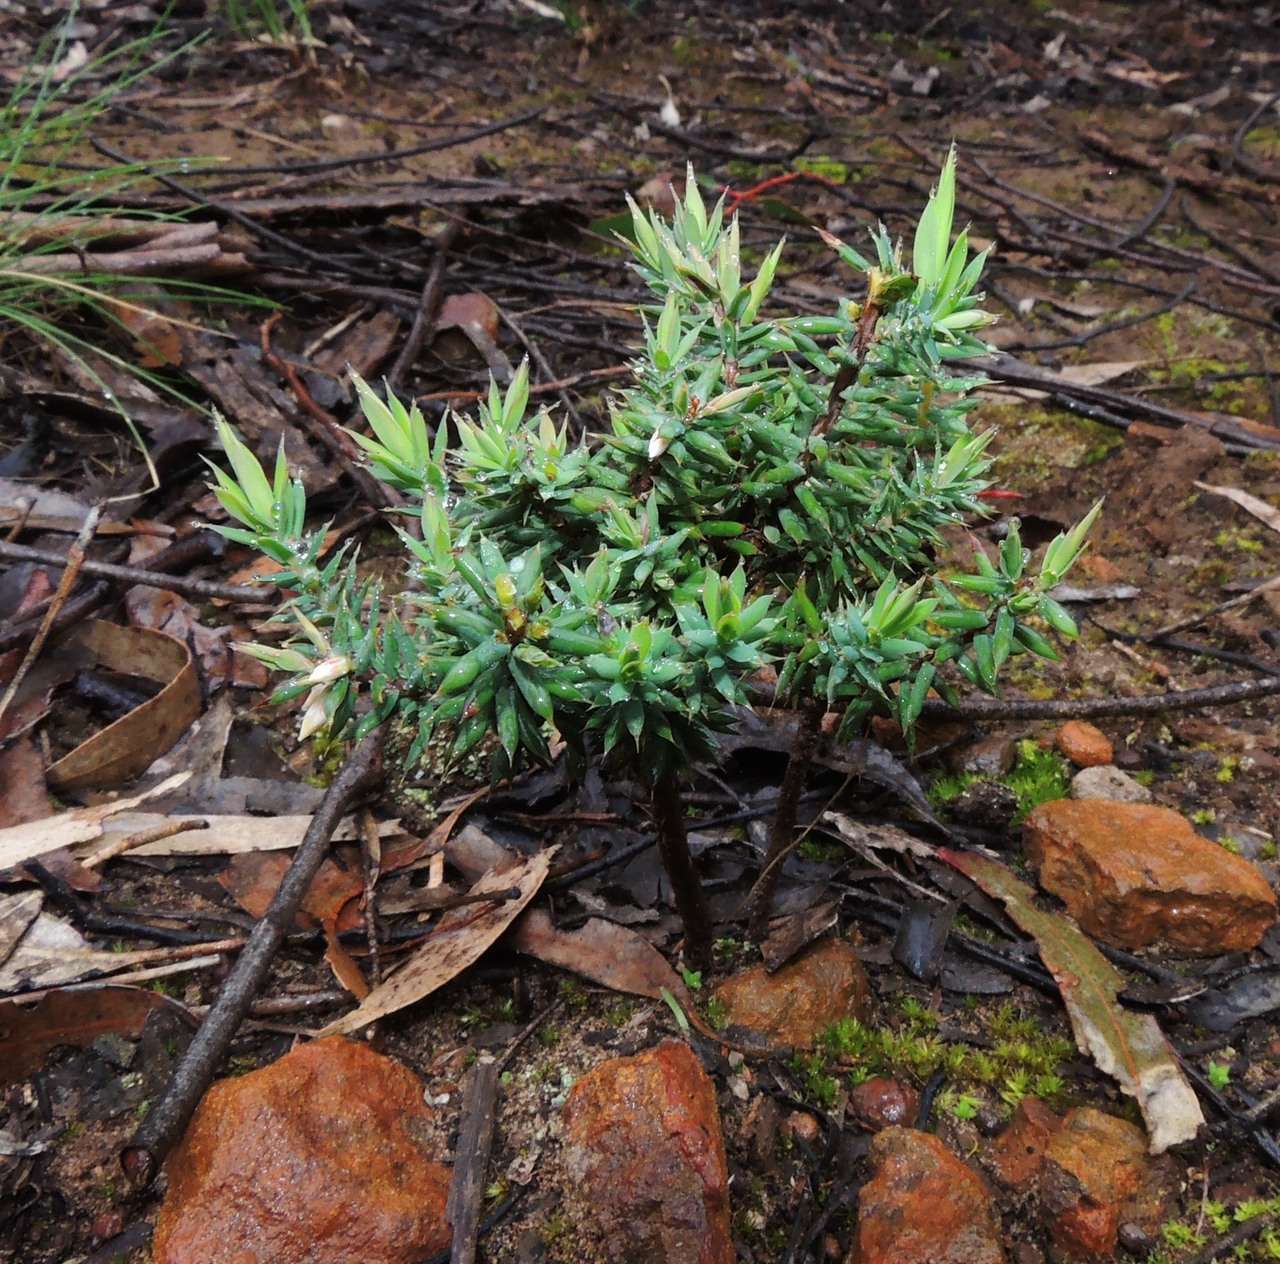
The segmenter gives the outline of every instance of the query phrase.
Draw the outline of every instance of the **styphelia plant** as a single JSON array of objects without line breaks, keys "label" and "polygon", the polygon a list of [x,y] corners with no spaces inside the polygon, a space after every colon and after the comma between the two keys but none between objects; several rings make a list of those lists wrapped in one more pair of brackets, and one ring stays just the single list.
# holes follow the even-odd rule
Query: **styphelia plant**
[{"label": "styphelia plant", "polygon": [[271,481],[229,427],[219,429],[233,472],[215,470],[217,496],[239,526],[220,529],[282,565],[273,582],[294,594],[275,617],[292,633],[286,645],[245,648],[291,678],[275,695],[280,702],[307,694],[301,733],[359,737],[393,716],[416,734],[403,757],[416,768],[431,741],[458,758],[487,741],[495,778],[550,756],[550,734],[559,734],[571,758],[625,765],[649,786],[661,851],[686,928],[686,955],[697,965],[709,955],[711,924],[685,839],[680,778],[691,762],[708,757],[774,663],[777,701],[801,709],[800,734],[783,785],[766,868],[752,907],[758,930],[794,829],[805,769],[825,713],[836,712],[838,740],[856,734],[873,714],[892,715],[910,735],[930,689],[949,699],[960,681],[993,692],[1001,666],[1015,654],[1056,655],[1036,623],[1073,636],[1071,618],[1047,595],[1078,555],[1096,511],[1051,545],[1036,576],[1013,523],[994,563],[978,550],[973,573],[943,575],[933,557],[943,526],[981,511],[989,436],[967,426],[981,377],[948,366],[987,348],[974,334],[987,320],[975,290],[986,254],[970,257],[965,232],[953,241],[954,153],[920,219],[909,268],[883,228],[872,235],[873,260],[824,233],[825,241],[868,282],[863,301],[841,300],[833,316],[764,315],[783,245],[772,250],[750,282],[742,276],[737,220],[705,208],[692,172],[670,223],[631,204],[635,266],[652,293],[632,382],[612,403],[609,431],[575,438],[544,409],[531,416],[526,365],[503,392],[494,382],[474,421],[455,415],[431,436],[420,412],[355,381],[370,434],[355,434],[373,473],[407,495],[421,519],[420,536],[401,531],[410,583],[392,599],[359,578],[345,549],[321,562],[323,530],[306,531],[304,493],[279,459]]}]

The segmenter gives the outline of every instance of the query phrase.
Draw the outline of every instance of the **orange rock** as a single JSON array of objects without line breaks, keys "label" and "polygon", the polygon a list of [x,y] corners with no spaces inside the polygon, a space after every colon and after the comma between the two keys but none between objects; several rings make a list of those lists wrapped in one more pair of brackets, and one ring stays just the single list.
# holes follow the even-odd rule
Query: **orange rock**
[{"label": "orange rock", "polygon": [[1188,954],[1208,955],[1253,949],[1277,917],[1277,896],[1256,866],[1199,836],[1185,818],[1170,809],[1149,805],[1098,800],[1058,800],[1040,805],[1026,819],[1023,837],[1027,857],[1039,867],[1040,886],[1059,897],[1086,932],[1112,945],[1134,949],[1159,943]]},{"label": "orange rock", "polygon": [[729,1024],[746,1028],[771,1044],[811,1048],[820,1033],[836,1021],[845,1017],[866,1018],[871,990],[866,972],[854,948],[842,939],[827,937],[770,975],[762,964],[738,973],[717,987],[714,995],[723,1005]]},{"label": "orange rock", "polygon": [[1114,747],[1109,738],[1092,724],[1080,721],[1069,721],[1058,729],[1054,738],[1055,745],[1061,754],[1079,767],[1084,768],[1112,764],[1114,757]]},{"label": "orange rock", "polygon": [[451,1236],[445,1217],[450,1169],[430,1160],[419,1137],[431,1121],[419,1080],[410,1070],[359,1043],[329,1037],[299,1047],[281,1059],[251,1074],[218,1082],[207,1092],[184,1138],[168,1162],[169,1189],[157,1219],[153,1247],[154,1264],[350,1264],[412,1264],[447,1247]]},{"label": "orange rock", "polygon": [[584,1244],[597,1243],[610,1261],[644,1260],[647,1264],[733,1264],[735,1258],[729,1217],[728,1172],[714,1086],[689,1046],[672,1039],[633,1057],[615,1058],[596,1067],[574,1085],[564,1109],[565,1165],[574,1185],[565,1191],[566,1204]]},{"label": "orange rock", "polygon": [[1040,1182],[1041,1207],[1056,1249],[1069,1260],[1091,1261],[1110,1258],[1116,1249],[1119,1227],[1126,1207],[1142,1188],[1148,1174],[1147,1144],[1143,1131],[1129,1122],[1088,1107],[1070,1111],[1046,1148]]},{"label": "orange rock", "polygon": [[983,1178],[954,1155],[936,1136],[909,1128],[891,1127],[877,1134],[870,1149],[874,1175],[861,1191],[855,1245],[845,1264],[1004,1264],[1006,1258],[1001,1242],[1001,1227]]},{"label": "orange rock", "polygon": [[1062,1126],[1062,1119],[1038,1098],[1026,1098],[1020,1102],[1009,1124],[991,1144],[990,1165],[995,1178],[1003,1185],[1012,1188],[1023,1187],[1038,1175],[1050,1139]]},{"label": "orange rock", "polygon": [[919,1111],[919,1096],[914,1088],[889,1077],[873,1077],[854,1087],[849,1095],[849,1108],[859,1125],[872,1132],[877,1132],[892,1126],[913,1127]]}]

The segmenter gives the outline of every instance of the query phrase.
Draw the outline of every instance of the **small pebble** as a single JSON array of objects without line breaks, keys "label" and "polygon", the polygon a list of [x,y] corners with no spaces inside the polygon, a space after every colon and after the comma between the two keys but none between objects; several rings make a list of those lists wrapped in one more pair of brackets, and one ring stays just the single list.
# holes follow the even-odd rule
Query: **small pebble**
[{"label": "small pebble", "polygon": [[810,1144],[818,1140],[821,1133],[820,1125],[814,1116],[806,1112],[800,1111],[794,1111],[783,1121],[782,1130],[786,1135]]},{"label": "small pebble", "polygon": [[1149,789],[1116,767],[1109,765],[1084,768],[1073,776],[1069,796],[1074,799],[1103,799],[1117,802],[1150,803],[1153,797]]},{"label": "small pebble", "polygon": [[1071,762],[1082,768],[1111,764],[1114,757],[1114,749],[1110,739],[1095,726],[1084,721],[1070,721],[1059,728],[1054,737],[1055,747]]}]

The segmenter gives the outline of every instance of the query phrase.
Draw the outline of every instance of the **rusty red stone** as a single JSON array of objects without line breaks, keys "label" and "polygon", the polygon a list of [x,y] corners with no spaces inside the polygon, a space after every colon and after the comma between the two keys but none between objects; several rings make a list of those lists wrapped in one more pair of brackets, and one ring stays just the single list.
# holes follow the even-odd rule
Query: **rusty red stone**
[{"label": "rusty red stone", "polygon": [[216,1083],[207,1094],[167,1166],[169,1188],[156,1222],[153,1246],[154,1264],[350,1264],[413,1264],[448,1246],[451,1234],[444,1215],[451,1172],[428,1154],[431,1119],[419,1080],[410,1070],[360,1043],[336,1037],[305,1044],[260,1070]]},{"label": "rusty red stone", "polygon": [[714,1085],[687,1044],[670,1040],[638,1055],[612,1059],[595,1068],[574,1085],[564,1108],[565,1167],[573,1184],[565,1191],[565,1204],[581,1240],[594,1245],[601,1259],[621,1263],[642,1259],[649,1264],[733,1264],[735,1258],[729,1216],[728,1170]]},{"label": "rusty red stone", "polygon": [[1027,857],[1038,867],[1040,885],[1061,899],[1086,933],[1118,947],[1133,949],[1159,944],[1186,954],[1209,955],[1253,949],[1277,918],[1276,894],[1256,865],[1201,837],[1181,814],[1159,806],[1098,800],[1058,800],[1040,805],[1026,819],[1023,838]]}]

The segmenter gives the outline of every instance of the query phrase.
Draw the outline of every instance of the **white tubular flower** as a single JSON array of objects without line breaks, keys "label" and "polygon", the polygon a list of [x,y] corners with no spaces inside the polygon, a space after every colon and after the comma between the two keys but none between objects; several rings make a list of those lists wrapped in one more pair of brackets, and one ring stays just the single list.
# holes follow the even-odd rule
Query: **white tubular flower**
[{"label": "white tubular flower", "polygon": [[351,661],[346,655],[335,655],[320,661],[305,680],[314,686],[308,694],[299,727],[298,740],[305,741],[326,724],[325,699],[332,684],[347,675],[351,669]]},{"label": "white tubular flower", "polygon": [[328,684],[348,674],[351,669],[351,661],[346,655],[334,655],[324,659],[315,666],[306,678],[306,683],[314,685]]}]

